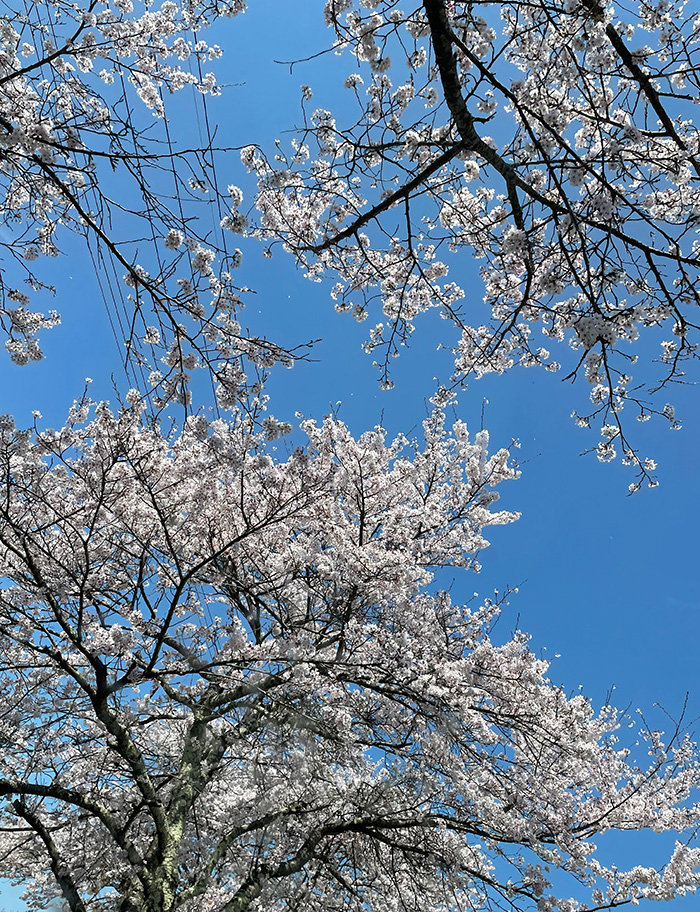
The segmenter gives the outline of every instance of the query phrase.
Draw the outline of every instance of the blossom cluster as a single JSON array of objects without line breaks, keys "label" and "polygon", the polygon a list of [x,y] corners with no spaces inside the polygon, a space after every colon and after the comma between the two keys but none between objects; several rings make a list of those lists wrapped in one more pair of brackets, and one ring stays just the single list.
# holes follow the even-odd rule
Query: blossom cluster
[{"label": "blossom cluster", "polygon": [[5,497],[0,517],[2,695],[0,793],[13,798],[0,809],[4,872],[29,884],[26,896],[39,906],[55,896],[55,874],[45,863],[45,832],[64,888],[88,912],[133,905],[219,912],[235,901],[252,911],[296,907],[322,912],[356,901],[375,908],[398,901],[420,910],[468,903],[478,910],[505,896],[551,910],[583,909],[548,874],[555,867],[589,885],[594,905],[664,898],[697,888],[698,850],[678,845],[665,869],[608,867],[597,858],[595,836],[609,830],[648,827],[656,831],[697,826],[700,810],[687,799],[700,782],[700,762],[693,744],[677,732],[665,744],[659,732],[639,732],[652,757],[638,768],[617,740],[621,717],[608,706],[597,714],[582,694],[570,698],[547,678],[548,667],[519,632],[499,643],[491,633],[499,606],[460,607],[434,585],[441,567],[475,567],[488,525],[513,521],[516,514],[494,509],[499,485],[518,474],[505,450],[490,454],[485,430],[472,436],[459,420],[449,430],[439,407],[426,419],[422,445],[375,429],[355,439],[338,419],[301,423],[306,442],[280,463],[265,443],[287,429],[272,420],[258,433],[246,418],[230,422],[192,416],[179,436],[166,438],[144,416],[141,395],[133,389],[116,416],[104,403],[76,402],[66,427],[31,434],[0,420],[0,461]]},{"label": "blossom cluster", "polygon": [[[318,111],[304,134],[307,157],[283,156],[272,166],[259,151],[248,164],[258,175],[258,233],[267,242],[280,238],[314,280],[329,274],[340,308],[365,319],[380,300],[384,319],[370,330],[367,344],[388,386],[390,361],[414,329],[416,314],[434,307],[456,326],[461,340],[448,336],[445,343],[456,350],[455,381],[516,365],[540,365],[553,372],[561,367],[537,341],[535,330],[572,348],[559,359],[571,375],[579,376],[580,348],[599,350],[614,375],[627,373],[628,348],[646,327],[663,326],[668,355],[661,378],[649,363],[636,362],[634,394],[628,382],[626,399],[643,416],[654,389],[683,374],[683,362],[696,357],[694,308],[698,307],[698,235],[700,148],[688,86],[700,80],[700,31],[680,0],[622,11],[607,3],[570,3],[555,11],[549,3],[502,4],[501,17],[476,15],[472,4],[432,2],[405,14],[387,0],[328,0],[324,17],[352,71],[345,81],[359,110]],[[609,423],[617,404],[611,383],[609,399],[587,419]],[[463,264],[473,258],[481,261],[482,302]],[[430,273],[436,254],[445,265],[438,282]],[[616,446],[629,453],[629,440],[621,435]],[[643,460],[634,454],[631,461],[644,475]],[[646,44],[638,48],[637,34],[644,32]]]},{"label": "blossom cluster", "polygon": [[[113,323],[126,302],[131,332],[118,343],[126,345],[126,352],[155,382],[158,401],[187,401],[191,364],[217,371],[220,362],[238,358],[242,363],[235,403],[247,395],[244,361],[253,360],[255,371],[275,360],[290,361],[290,354],[245,338],[234,314],[243,305],[230,273],[240,264],[241,254],[226,241],[227,232],[245,233],[247,224],[241,191],[233,185],[225,194],[207,180],[204,156],[213,154],[210,148],[180,150],[176,133],[165,121],[166,96],[190,85],[201,95],[218,95],[217,80],[206,68],[223,54],[219,46],[202,38],[209,24],[245,11],[245,0],[218,0],[208,2],[169,0],[143,5],[124,0],[71,4],[53,0],[43,6],[21,0],[17,15],[0,22],[0,203],[7,232],[0,240],[3,268],[0,319],[10,356],[18,365],[41,359],[40,333],[60,323],[58,314],[33,312],[31,293],[43,286],[41,257],[58,257],[62,240],[70,230],[88,239],[96,270],[116,268],[123,276],[128,293],[102,282]],[[203,240],[196,204],[217,198],[221,204],[220,236]],[[159,326],[159,342],[139,324],[147,309]],[[174,174],[176,206],[170,205],[162,173]],[[143,235],[154,238],[150,249],[144,249]]]}]

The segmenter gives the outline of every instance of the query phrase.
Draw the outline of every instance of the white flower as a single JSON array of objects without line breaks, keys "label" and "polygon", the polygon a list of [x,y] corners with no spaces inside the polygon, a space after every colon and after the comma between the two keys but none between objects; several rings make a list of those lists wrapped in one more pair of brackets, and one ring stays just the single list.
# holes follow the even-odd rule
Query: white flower
[{"label": "white flower", "polygon": [[230,199],[230,203],[233,208],[238,208],[242,204],[244,196],[242,191],[237,185],[228,185],[227,191]]},{"label": "white flower", "polygon": [[243,214],[236,212],[231,215],[225,216],[220,223],[221,227],[234,233],[241,234],[245,232],[249,224],[248,218]]},{"label": "white flower", "polygon": [[170,250],[176,250],[182,245],[184,238],[181,232],[175,229],[171,229],[165,237],[165,247]]},{"label": "white flower", "polygon": [[272,441],[280,437],[291,433],[292,427],[289,423],[279,421],[272,416],[268,416],[263,420],[262,425],[264,435],[267,440]]},{"label": "white flower", "polygon": [[194,254],[192,261],[192,266],[194,270],[204,275],[211,273],[211,264],[215,258],[215,252],[212,250],[207,248],[199,247]]},{"label": "white flower", "polygon": [[603,315],[598,313],[592,313],[590,314],[585,314],[579,318],[574,327],[579,338],[586,349],[591,348],[598,340],[608,344],[612,344],[620,337],[614,322]]},{"label": "white flower", "polygon": [[391,60],[389,56],[384,56],[370,61],[371,69],[376,73],[384,73],[391,67]]}]

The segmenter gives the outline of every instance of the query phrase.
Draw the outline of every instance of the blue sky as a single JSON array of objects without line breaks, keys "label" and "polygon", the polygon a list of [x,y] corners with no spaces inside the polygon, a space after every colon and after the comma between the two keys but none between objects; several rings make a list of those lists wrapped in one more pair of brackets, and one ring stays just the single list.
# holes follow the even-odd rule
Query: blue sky
[{"label": "blue sky", "polygon": [[[456,413],[477,430],[483,414],[494,448],[519,440],[522,478],[502,490],[502,505],[523,513],[517,524],[492,529],[480,576],[465,573],[455,577],[454,598],[518,586],[500,621],[504,638],[516,625],[532,634],[532,648],[553,660],[550,677],[572,692],[582,688],[597,706],[607,700],[620,707],[642,708],[658,727],[663,727],[663,709],[676,718],[689,692],[687,720],[700,716],[697,646],[700,640],[697,529],[700,504],[698,473],[700,391],[693,385],[678,388],[671,396],[685,427],[673,433],[665,423],[652,421],[634,428],[644,453],[658,460],[660,487],[627,497],[630,471],[578,454],[598,441],[595,433],[578,430],[569,416],[574,407],[585,408],[588,391],[583,383],[576,388],[543,371],[521,370],[472,383],[460,398]],[[396,390],[380,393],[369,358],[359,350],[367,328],[334,313],[327,283],[308,283],[281,251],[265,261],[252,243],[245,243],[241,280],[255,289],[244,322],[289,345],[322,336],[309,363],[272,375],[272,413],[292,421],[295,410],[318,419],[335,407],[356,434],[382,421],[389,431],[419,432],[427,398],[434,391],[434,376],[449,377],[449,356],[436,351],[439,341],[450,341],[446,322],[429,318],[421,319],[410,347],[395,364]],[[217,39],[227,52],[218,72],[222,81],[233,83],[221,99],[208,101],[210,115],[221,128],[219,143],[267,145],[300,120],[300,87],[303,82],[340,97],[346,66],[333,55],[293,70],[272,61],[306,57],[326,47],[330,37],[322,25],[321,4],[298,5],[280,0],[253,0],[251,12],[223,25]],[[124,391],[119,354],[89,259],[79,243],[68,241],[67,255],[50,264],[64,323],[44,336],[45,361],[17,369],[0,353],[0,412],[13,412],[19,424],[31,424],[31,410],[41,410],[44,424],[58,425],[88,376],[93,377],[93,396],[111,398],[111,376]],[[621,864],[654,862],[660,839],[634,834],[613,840]],[[450,264],[480,297],[479,280],[471,261]],[[232,154],[221,182],[246,185],[237,154]],[[12,889],[0,892],[7,912],[24,909]],[[700,901],[689,897],[675,907],[690,912]],[[186,112],[184,98],[176,106]]]}]

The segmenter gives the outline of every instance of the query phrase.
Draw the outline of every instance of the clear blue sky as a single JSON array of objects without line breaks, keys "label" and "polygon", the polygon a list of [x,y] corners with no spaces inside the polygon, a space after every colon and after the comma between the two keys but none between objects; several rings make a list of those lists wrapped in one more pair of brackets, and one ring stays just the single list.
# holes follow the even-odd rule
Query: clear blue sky
[{"label": "clear blue sky", "polygon": [[[532,635],[532,647],[552,659],[551,678],[571,691],[582,690],[599,706],[613,687],[612,704],[641,708],[663,728],[657,704],[676,717],[689,691],[688,720],[700,714],[700,685],[697,656],[700,630],[697,542],[700,490],[697,455],[700,449],[700,390],[692,386],[679,388],[672,397],[685,428],[677,433],[654,421],[635,427],[644,453],[659,461],[660,488],[627,497],[630,472],[577,454],[598,441],[595,435],[576,428],[569,416],[574,407],[585,408],[588,391],[583,383],[576,389],[543,372],[523,370],[473,383],[461,397],[457,411],[476,430],[483,410],[494,448],[519,439],[523,478],[502,490],[503,505],[523,513],[518,523],[491,531],[492,546],[483,554],[481,575],[461,574],[454,581],[455,598],[519,585],[501,621],[504,636],[517,624]],[[450,357],[435,350],[449,328],[443,320],[420,319],[412,345],[396,363],[396,390],[380,393],[369,358],[359,350],[367,328],[334,313],[327,284],[313,284],[302,278],[281,250],[270,262],[262,259],[254,245],[247,244],[240,279],[258,292],[246,312],[246,323],[289,345],[322,336],[312,356],[319,361],[277,373],[270,387],[274,415],[292,420],[295,410],[319,418],[341,401],[339,414],[357,434],[382,420],[390,432],[419,430],[436,374],[447,380]],[[330,37],[322,25],[321,3],[304,5],[277,0],[254,0],[250,13],[224,24],[217,39],[226,51],[219,78],[233,84],[208,110],[220,127],[219,144],[241,145],[253,141],[270,147],[273,139],[300,120],[300,84],[310,83],[320,104],[329,104],[324,96],[341,97],[345,66],[333,56],[293,69],[272,63],[274,59],[304,58],[326,47]],[[16,369],[0,352],[0,412],[13,412],[19,424],[29,424],[33,408],[42,411],[45,425],[58,425],[88,375],[94,379],[93,396],[110,398],[110,372],[123,391],[119,357],[96,282],[80,245],[73,243],[69,255],[52,264],[63,324],[43,337],[47,358],[40,364]],[[654,862],[659,839],[634,835],[615,840],[621,864]],[[478,277],[467,260],[450,266],[480,294]],[[236,154],[222,182],[247,186]],[[7,912],[24,909],[13,890],[0,892]],[[699,898],[687,898],[674,907],[688,911],[700,905]]]}]

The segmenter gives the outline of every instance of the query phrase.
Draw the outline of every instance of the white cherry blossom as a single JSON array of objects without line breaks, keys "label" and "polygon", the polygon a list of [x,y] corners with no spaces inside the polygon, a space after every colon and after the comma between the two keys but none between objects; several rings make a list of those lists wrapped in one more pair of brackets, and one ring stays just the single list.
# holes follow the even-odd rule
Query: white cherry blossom
[{"label": "white cherry blossom", "polygon": [[505,899],[513,910],[580,910],[675,896],[697,888],[700,851],[679,842],[664,868],[607,866],[597,857],[596,837],[610,830],[682,830],[698,826],[700,811],[690,798],[700,779],[696,748],[680,733],[638,732],[650,755],[641,767],[618,738],[621,717],[609,706],[596,713],[583,695],[569,697],[547,678],[548,664],[533,653],[524,634],[499,639],[492,630],[499,604],[459,607],[436,584],[440,568],[474,568],[488,526],[517,518],[495,508],[499,484],[518,475],[506,451],[489,454],[487,432],[471,436],[461,421],[448,430],[438,409],[425,421],[423,445],[387,438],[380,427],[356,439],[336,419],[301,423],[308,442],[280,462],[272,457],[264,440],[287,428],[251,432],[249,417],[226,421],[191,417],[180,435],[166,440],[144,417],[141,396],[133,389],[116,416],[103,403],[76,402],[67,426],[45,433],[16,431],[9,419],[0,422],[0,468],[4,491],[0,509],[0,690],[4,706],[0,719],[0,848],[3,873],[27,884],[26,898],[39,909],[58,895],[72,912],[229,912],[302,908],[309,910],[499,908]]},{"label": "white cherry blossom", "polygon": [[[384,331],[370,330],[368,345],[386,387],[391,360],[414,331],[418,314],[436,307],[457,330],[444,339],[455,350],[455,382],[524,364],[584,378],[586,350],[598,351],[609,374],[607,392],[586,419],[619,424],[618,446],[643,480],[649,477],[620,414],[626,405],[639,415],[661,414],[653,394],[684,375],[685,363],[697,358],[700,176],[696,105],[700,82],[700,31],[696,16],[684,0],[616,6],[596,0],[576,0],[559,6],[548,0],[486,4],[425,0],[399,12],[393,0],[329,2],[324,13],[338,53],[347,56],[348,88],[335,110],[319,112],[303,134],[311,158],[270,163],[259,151],[246,165],[258,175],[258,232],[266,243],[280,238],[312,279],[331,275],[336,301],[353,300],[358,315],[373,317],[379,300]],[[631,347],[646,327],[663,327],[665,352],[661,365],[637,361],[633,385],[616,382],[628,369]],[[465,283],[464,262],[479,260],[483,291]],[[572,347],[553,360],[548,353],[551,339]],[[445,263],[445,271],[432,275],[429,267],[435,255]]]}]

